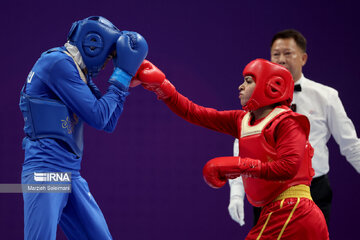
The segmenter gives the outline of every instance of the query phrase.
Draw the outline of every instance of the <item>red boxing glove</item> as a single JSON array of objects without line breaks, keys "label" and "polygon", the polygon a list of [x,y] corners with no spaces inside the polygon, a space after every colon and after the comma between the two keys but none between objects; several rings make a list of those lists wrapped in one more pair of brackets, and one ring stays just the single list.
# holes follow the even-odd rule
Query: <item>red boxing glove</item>
[{"label": "red boxing glove", "polygon": [[149,61],[148,60],[144,60],[137,72],[130,85],[132,87],[136,86],[140,84],[146,89],[152,91],[156,93],[159,99],[165,99],[169,97],[176,92],[175,87],[166,79],[165,74]]},{"label": "red boxing glove", "polygon": [[203,169],[203,176],[206,183],[211,187],[215,188],[219,188],[226,184],[227,180],[236,178],[242,175],[249,177],[252,177],[256,178],[260,177],[261,171],[261,161],[256,159],[235,157],[219,157],[211,160],[206,163]]},{"label": "red boxing glove", "polygon": [[[141,84],[144,86],[148,87],[152,86],[154,88],[159,87],[165,79],[165,74],[149,61],[145,59],[140,66],[134,77],[131,82],[130,87],[135,87]],[[152,89],[147,89],[150,90]]]}]

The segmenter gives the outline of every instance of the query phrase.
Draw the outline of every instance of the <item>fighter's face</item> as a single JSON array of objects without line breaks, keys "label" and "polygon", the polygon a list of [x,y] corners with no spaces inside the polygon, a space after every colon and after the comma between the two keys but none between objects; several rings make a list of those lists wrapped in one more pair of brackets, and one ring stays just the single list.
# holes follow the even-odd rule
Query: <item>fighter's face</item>
[{"label": "fighter's face", "polygon": [[293,38],[288,38],[284,39],[277,39],[273,44],[271,48],[271,61],[278,64],[282,65],[288,69],[291,73],[293,77],[294,81],[296,81],[300,79],[302,72],[302,68],[305,64],[307,59],[307,54],[298,46]]},{"label": "fighter's face", "polygon": [[256,84],[252,76],[248,75],[244,77],[244,82],[240,85],[238,89],[239,91],[239,98],[242,106],[245,106],[248,101],[250,98],[255,88]]}]

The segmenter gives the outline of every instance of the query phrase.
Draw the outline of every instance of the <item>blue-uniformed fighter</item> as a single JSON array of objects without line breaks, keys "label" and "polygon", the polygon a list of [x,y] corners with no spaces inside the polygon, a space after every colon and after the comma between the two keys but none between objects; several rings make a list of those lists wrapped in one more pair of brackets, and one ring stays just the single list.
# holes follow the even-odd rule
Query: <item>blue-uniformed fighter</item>
[{"label": "blue-uniformed fighter", "polygon": [[[137,32],[121,31],[105,18],[94,16],[75,22],[68,35],[68,40],[65,46],[51,49],[43,53],[33,67],[21,92],[20,107],[24,117],[25,125],[24,129],[26,136],[23,141],[25,156],[22,173],[22,184],[34,184],[34,173],[65,172],[71,172],[71,193],[23,193],[24,203],[24,231],[25,239],[43,239],[50,240],[56,238],[57,223],[59,224],[69,239],[94,239],[99,240],[112,238],[101,210],[91,195],[86,181],[81,177],[79,173],[83,150],[83,126],[84,122],[95,128],[109,132],[113,131],[121,113],[131,79],[146,56],[148,48],[145,39]],[[113,58],[115,67],[112,75],[109,80],[110,86],[103,96],[92,80],[99,72],[111,57]]]}]

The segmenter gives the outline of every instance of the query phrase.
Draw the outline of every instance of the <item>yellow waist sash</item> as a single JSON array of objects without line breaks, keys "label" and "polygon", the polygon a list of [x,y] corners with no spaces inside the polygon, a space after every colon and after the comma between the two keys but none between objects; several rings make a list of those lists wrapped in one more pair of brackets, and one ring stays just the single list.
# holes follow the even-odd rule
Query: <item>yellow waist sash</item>
[{"label": "yellow waist sash", "polygon": [[281,200],[288,198],[307,198],[311,200],[312,200],[312,198],[310,192],[310,187],[302,184],[300,185],[292,186],[277,196],[273,201],[273,202]]}]

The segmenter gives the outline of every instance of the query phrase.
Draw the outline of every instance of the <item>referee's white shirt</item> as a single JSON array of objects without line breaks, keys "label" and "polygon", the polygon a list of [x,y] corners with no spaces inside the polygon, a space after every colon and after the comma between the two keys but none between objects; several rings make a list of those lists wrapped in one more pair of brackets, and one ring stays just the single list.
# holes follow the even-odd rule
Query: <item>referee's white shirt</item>
[{"label": "referee's white shirt", "polygon": [[303,76],[294,84],[301,84],[302,91],[294,92],[292,104],[296,104],[296,112],[307,116],[310,122],[310,127],[311,127],[309,140],[314,149],[314,156],[312,160],[312,165],[315,171],[315,177],[319,177],[329,172],[329,156],[328,149],[326,144],[331,136],[332,135],[340,147],[341,154],[346,157],[350,164],[360,173],[360,139],[358,139],[354,125],[347,115],[336,90],[332,88],[308,79]]}]

